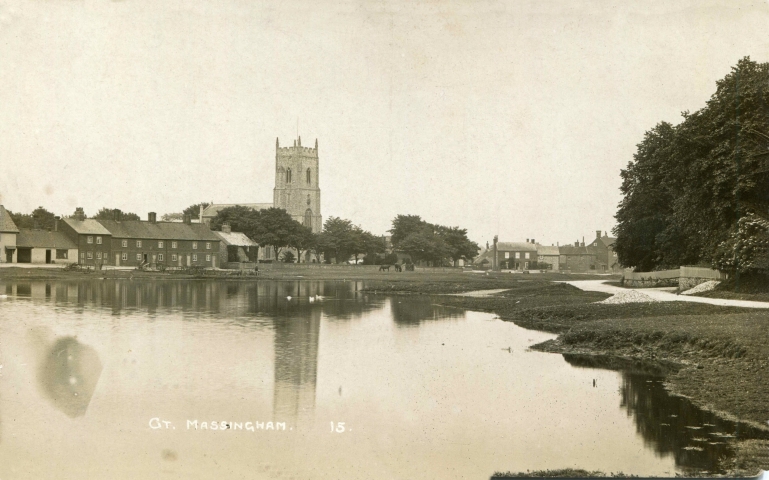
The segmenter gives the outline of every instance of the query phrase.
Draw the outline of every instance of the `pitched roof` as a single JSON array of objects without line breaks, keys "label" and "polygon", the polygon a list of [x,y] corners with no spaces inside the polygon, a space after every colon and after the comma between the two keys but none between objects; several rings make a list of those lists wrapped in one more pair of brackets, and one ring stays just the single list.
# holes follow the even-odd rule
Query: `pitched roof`
[{"label": "pitched roof", "polygon": [[559,247],[557,246],[551,246],[537,245],[537,254],[541,256],[544,255],[558,255],[560,254]]},{"label": "pitched roof", "polygon": [[611,237],[605,236],[600,238],[601,242],[607,247],[613,245],[618,240],[614,237]]},{"label": "pitched roof", "polygon": [[238,232],[230,232],[230,233],[218,231],[213,231],[213,233],[219,237],[226,245],[247,246],[258,246],[258,244],[252,240],[247,237],[244,233]]},{"label": "pitched roof", "polygon": [[497,251],[527,251],[536,252],[537,248],[535,244],[524,242],[497,242]]},{"label": "pitched roof", "polygon": [[98,221],[94,219],[77,220],[73,218],[66,218],[62,220],[67,223],[76,233],[81,234],[106,235],[110,235],[110,232]]},{"label": "pitched roof", "polygon": [[254,210],[260,210],[269,208],[273,207],[273,203],[243,203],[239,204],[212,204],[205,208],[202,213],[201,217],[215,217],[219,211],[225,208],[237,206],[241,206],[250,208]]},{"label": "pitched roof", "polygon": [[213,233],[207,225],[198,223],[189,224],[174,222],[158,222],[154,223],[146,221],[125,221],[117,222],[113,220],[99,220],[105,229],[115,238],[147,239],[174,240],[218,241],[221,239]]},{"label": "pitched roof", "polygon": [[16,242],[17,247],[26,248],[40,248],[63,249],[76,249],[77,245],[69,238],[61,232],[57,231],[38,230],[28,229],[20,229]]},{"label": "pitched roof", "polygon": [[11,233],[18,233],[19,231],[18,227],[16,226],[7,210],[5,209],[3,205],[0,205],[0,232]]},{"label": "pitched roof", "polygon": [[596,253],[594,247],[588,246],[575,246],[567,245],[559,247],[560,255],[595,255]]}]

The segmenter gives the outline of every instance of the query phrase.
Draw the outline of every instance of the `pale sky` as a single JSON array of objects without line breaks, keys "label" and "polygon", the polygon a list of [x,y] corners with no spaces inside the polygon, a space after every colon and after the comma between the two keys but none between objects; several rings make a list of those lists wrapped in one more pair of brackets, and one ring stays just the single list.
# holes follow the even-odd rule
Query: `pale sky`
[{"label": "pale sky", "polygon": [[177,212],[195,202],[248,203],[272,202],[276,136],[285,147],[297,136],[297,119],[304,146],[319,141],[322,215],[347,218],[378,235],[385,232],[396,214],[416,214],[431,222],[467,228],[471,238],[483,244],[497,233],[502,241],[538,240],[546,244],[593,238],[595,229],[611,230],[620,196],[620,169],[626,167],[645,131],[660,121],[680,122],[682,111],[702,108],[720,80],[744,55],[761,62],[769,61],[769,4],[765,1],[427,1],[152,1],[58,0],[25,2],[0,0],[0,201],[8,210],[28,212],[41,205],[58,214],[70,214],[81,205],[90,216],[103,206],[140,214]]}]

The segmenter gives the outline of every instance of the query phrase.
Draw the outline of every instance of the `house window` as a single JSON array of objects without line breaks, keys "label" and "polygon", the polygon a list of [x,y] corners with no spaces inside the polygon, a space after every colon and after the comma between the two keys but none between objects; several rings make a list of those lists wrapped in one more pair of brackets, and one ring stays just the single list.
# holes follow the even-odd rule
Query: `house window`
[{"label": "house window", "polygon": [[85,252],[81,252],[80,255],[81,260],[85,260]]},{"label": "house window", "polygon": [[197,249],[198,244],[196,243],[198,242],[194,242],[193,241],[192,246],[193,249]]},{"label": "house window", "polygon": [[197,262],[197,254],[193,254],[192,256],[192,260],[195,262]]},{"label": "house window", "polygon": [[102,244],[102,237],[98,236],[96,238],[96,244]]},{"label": "house window", "polygon": [[171,261],[177,261],[177,256],[176,254],[172,254],[171,257]]},{"label": "house window", "polygon": [[142,255],[140,254],[136,254],[136,259],[137,261],[141,261],[142,259]]},{"label": "house window", "polygon": [[99,259],[100,261],[101,257],[101,252],[96,252],[96,259]]},{"label": "house window", "polygon": [[176,241],[172,241],[171,244],[171,248],[177,248],[177,243]]},{"label": "house window", "polygon": [[158,241],[158,248],[163,248],[164,246],[164,242],[162,241]]},{"label": "house window", "polygon": [[89,251],[88,253],[87,251],[87,258],[89,259],[93,259],[93,252]]},{"label": "house window", "polygon": [[306,182],[309,186],[311,183],[311,170],[308,168],[306,171]]},{"label": "house window", "polygon": [[206,249],[211,249],[211,244],[212,243],[208,242],[206,244]]},{"label": "house window", "polygon": [[141,240],[137,240],[136,243],[137,248],[141,248],[142,246],[142,242]]},{"label": "house window", "polygon": [[528,259],[530,258],[530,253],[528,252],[525,253],[525,258]]},{"label": "house window", "polygon": [[524,267],[524,268],[528,270],[529,268],[529,262],[525,262]]},{"label": "house window", "polygon": [[520,252],[515,252],[515,257],[516,259],[520,259]]},{"label": "house window", "polygon": [[87,239],[87,243],[89,244],[93,244],[93,236],[88,236]]},{"label": "house window", "polygon": [[164,255],[162,254],[158,254],[158,261],[164,261]]},{"label": "house window", "polygon": [[56,259],[68,259],[68,250],[64,249],[57,249],[56,252]]},{"label": "house window", "polygon": [[210,262],[211,260],[211,256],[212,255],[208,254],[206,256],[206,262]]},{"label": "house window", "polygon": [[128,241],[126,240],[122,240],[122,246],[123,248],[127,248],[128,246]]},{"label": "house window", "polygon": [[508,259],[510,258],[510,252],[505,252],[505,257],[503,258]]},{"label": "house window", "polygon": [[128,259],[128,254],[126,253],[122,253],[121,258],[123,261],[127,261]]}]

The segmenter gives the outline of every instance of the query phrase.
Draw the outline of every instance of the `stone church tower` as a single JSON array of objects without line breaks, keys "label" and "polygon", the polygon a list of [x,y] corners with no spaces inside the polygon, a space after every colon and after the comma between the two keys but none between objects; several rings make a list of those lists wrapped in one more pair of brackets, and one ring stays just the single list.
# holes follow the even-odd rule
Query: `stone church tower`
[{"label": "stone church tower", "polygon": [[300,136],[292,147],[280,147],[278,138],[276,140],[276,169],[273,206],[285,209],[294,219],[311,228],[316,234],[322,230],[322,220],[320,204],[318,144],[316,139],[314,148],[302,147]]}]

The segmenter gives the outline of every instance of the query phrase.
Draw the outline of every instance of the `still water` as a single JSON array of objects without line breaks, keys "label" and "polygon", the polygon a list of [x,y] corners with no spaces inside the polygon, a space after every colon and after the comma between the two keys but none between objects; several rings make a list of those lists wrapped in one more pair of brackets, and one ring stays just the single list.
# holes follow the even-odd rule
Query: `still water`
[{"label": "still water", "polygon": [[435,297],[378,297],[361,292],[363,282],[299,282],[133,281],[128,279],[61,282],[0,282],[0,381],[0,478],[282,478],[488,478],[493,472],[572,467],[648,475],[665,475],[714,468],[717,457],[731,454],[729,443],[748,432],[694,408],[685,400],[668,396],[656,372],[631,368],[609,369],[594,359],[526,351],[528,346],[555,337],[494,319],[493,315],[437,306]]}]

